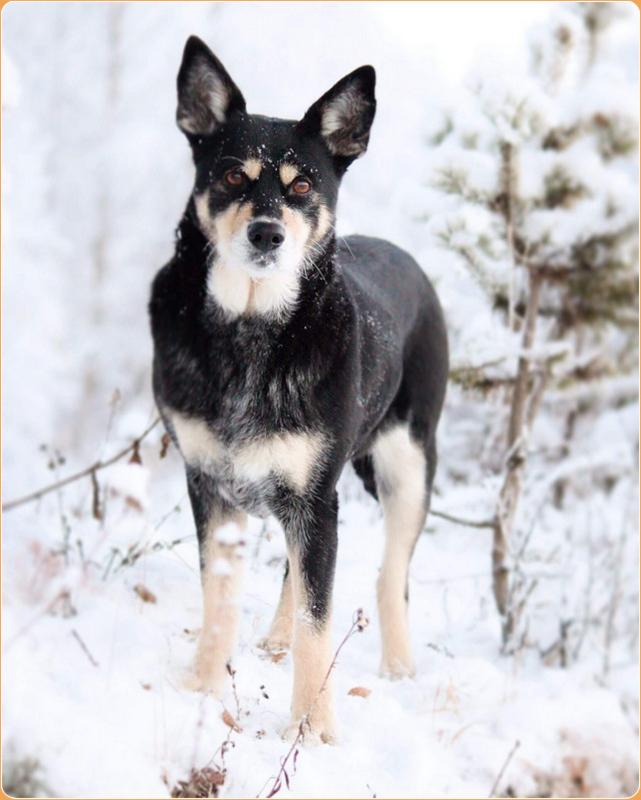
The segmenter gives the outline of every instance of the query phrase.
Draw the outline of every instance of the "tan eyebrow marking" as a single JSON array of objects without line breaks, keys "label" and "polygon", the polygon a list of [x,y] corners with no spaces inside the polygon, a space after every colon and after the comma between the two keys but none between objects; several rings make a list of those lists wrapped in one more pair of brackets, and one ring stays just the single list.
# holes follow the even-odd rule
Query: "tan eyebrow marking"
[{"label": "tan eyebrow marking", "polygon": [[300,174],[300,170],[294,163],[283,163],[279,168],[279,175],[283,185],[287,186]]},{"label": "tan eyebrow marking", "polygon": [[243,163],[243,169],[248,178],[252,180],[256,180],[259,176],[263,166],[260,160],[256,158],[247,158]]}]

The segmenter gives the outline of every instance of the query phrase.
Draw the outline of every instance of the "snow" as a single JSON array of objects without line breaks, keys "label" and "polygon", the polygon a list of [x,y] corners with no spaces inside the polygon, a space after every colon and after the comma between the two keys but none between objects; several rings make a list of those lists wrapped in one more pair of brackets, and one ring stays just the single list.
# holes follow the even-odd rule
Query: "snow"
[{"label": "snow", "polygon": [[[188,148],[174,124],[174,78],[186,36],[195,32],[212,45],[256,112],[297,117],[339,77],[364,62],[377,67],[379,106],[368,154],[346,176],[339,206],[338,231],[386,236],[413,253],[434,282],[444,303],[455,369],[490,363],[498,379],[515,373],[521,338],[499,325],[484,293],[487,281],[505,287],[508,258],[486,212],[439,187],[443,171],[462,170],[476,193],[496,192],[496,132],[523,146],[523,194],[532,201],[542,193],[544,176],[562,162],[594,193],[563,213],[531,215],[532,236],[546,237],[554,253],[601,220],[603,188],[621,201],[610,224],[625,222],[637,213],[637,176],[604,166],[584,140],[550,156],[530,144],[543,120],[569,121],[579,112],[626,108],[637,78],[638,38],[617,29],[607,44],[608,64],[580,91],[563,88],[557,103],[527,78],[526,37],[544,37],[549,13],[568,14],[554,3],[487,3],[461,6],[444,3],[168,4],[11,4],[3,10],[3,432],[3,484],[5,501],[114,454],[142,432],[154,418],[146,305],[151,277],[171,254],[173,230],[189,194],[192,175]],[[491,582],[491,531],[430,516],[412,561],[408,593],[417,678],[390,682],[378,676],[379,647],[375,583],[383,546],[382,513],[348,468],[340,484],[339,551],[333,614],[333,641],[337,647],[361,607],[372,623],[346,641],[332,675],[340,738],[336,746],[302,747],[279,797],[476,797],[489,795],[504,765],[498,795],[631,795],[638,779],[638,530],[636,377],[606,375],[600,382],[576,387],[575,400],[598,396],[597,413],[579,422],[571,455],[553,464],[546,457],[561,446],[559,423],[569,395],[549,393],[547,410],[529,434],[530,463],[518,527],[525,554],[515,565],[535,587],[528,608],[530,646],[503,656]],[[69,797],[162,797],[194,767],[226,767],[223,797],[265,796],[290,745],[280,738],[289,722],[291,656],[273,658],[259,648],[277,605],[285,561],[284,535],[273,521],[252,520],[247,532],[229,524],[216,534],[223,545],[246,542],[246,568],[234,681],[221,702],[186,689],[202,612],[197,545],[180,457],[172,446],[163,459],[159,427],[141,445],[142,465],[124,460],[98,473],[102,518],[93,518],[90,478],[3,516],[4,777],[13,759],[36,758],[50,791]],[[505,407],[497,396],[472,396],[451,385],[439,434],[440,459],[433,509],[479,523],[492,517],[500,485]],[[537,358],[560,358],[559,370],[590,363],[594,350],[574,360],[561,345],[535,344]],[[485,244],[475,276],[444,243],[445,234],[458,249]],[[551,502],[555,479],[572,479],[572,500],[560,509]],[[560,666],[560,632],[572,621],[566,646],[578,655]],[[524,91],[529,97],[516,122],[505,113],[507,97],[514,112]],[[221,717],[227,708],[242,730],[231,733]],[[226,575],[230,564],[219,558],[212,569]],[[355,686],[371,690],[366,697],[348,694]]]}]

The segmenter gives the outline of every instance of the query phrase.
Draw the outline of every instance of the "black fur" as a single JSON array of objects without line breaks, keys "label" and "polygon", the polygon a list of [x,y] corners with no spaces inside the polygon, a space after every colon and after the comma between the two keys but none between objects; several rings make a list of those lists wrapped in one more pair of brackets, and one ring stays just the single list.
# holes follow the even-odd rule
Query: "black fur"
[{"label": "black fur", "polygon": [[[337,480],[350,459],[369,492],[376,496],[377,488],[369,449],[376,434],[401,420],[409,423],[411,434],[427,454],[429,493],[436,465],[435,435],[445,390],[448,367],[446,334],[439,302],[425,274],[408,254],[383,240],[359,236],[337,240],[331,227],[314,249],[300,277],[297,301],[284,317],[246,313],[230,318],[207,290],[207,279],[218,251],[199,223],[192,198],[178,227],[175,254],[154,280],[149,308],[154,345],[153,384],[158,406],[172,437],[171,409],[200,420],[226,445],[281,432],[322,432],[328,447],[304,492],[297,492],[277,473],[257,483],[243,483],[224,471],[208,471],[193,463],[187,469],[189,491],[201,545],[205,539],[207,522],[214,510],[236,507],[258,515],[274,514],[282,523],[289,543],[295,543],[308,591],[309,612],[322,624],[330,602],[337,544]],[[195,193],[209,189],[209,213],[215,217],[235,202],[252,202],[255,215],[280,219],[284,206],[300,211],[313,227],[323,207],[334,212],[340,179],[351,162],[365,150],[375,109],[373,68],[364,67],[344,79],[312,106],[300,123],[246,114],[244,99],[218,61],[198,40],[189,40],[179,78],[179,120],[186,121],[196,169]],[[217,72],[228,99],[221,104],[223,115],[208,114],[198,93],[203,84],[189,84],[190,65],[199,59]],[[291,156],[314,185],[313,197],[295,196],[279,183],[276,166]],[[224,184],[226,169],[256,152],[265,155],[265,166],[258,179],[233,188]],[[323,136],[323,109],[348,87],[343,128]]]}]

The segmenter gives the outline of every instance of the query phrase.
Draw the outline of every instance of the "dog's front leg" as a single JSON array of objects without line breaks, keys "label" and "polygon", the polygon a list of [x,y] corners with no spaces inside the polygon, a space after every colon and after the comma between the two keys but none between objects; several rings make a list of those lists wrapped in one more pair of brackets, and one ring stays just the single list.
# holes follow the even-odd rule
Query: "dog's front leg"
[{"label": "dog's front leg", "polygon": [[337,498],[334,492],[329,498],[315,498],[293,512],[289,511],[285,524],[294,610],[294,620],[292,649],[294,672],[292,704],[292,722],[287,734],[295,735],[302,721],[304,739],[308,741],[332,742],[335,737],[335,728],[329,671],[333,656],[330,627],[332,594],[337,546]]},{"label": "dog's front leg", "polygon": [[203,594],[203,620],[195,662],[193,688],[221,696],[227,676],[227,664],[232,655],[236,638],[239,614],[238,597],[242,578],[245,546],[244,535],[247,515],[232,508],[219,497],[210,478],[202,473],[190,472],[188,476],[188,487],[198,534],[200,553],[201,579]]}]

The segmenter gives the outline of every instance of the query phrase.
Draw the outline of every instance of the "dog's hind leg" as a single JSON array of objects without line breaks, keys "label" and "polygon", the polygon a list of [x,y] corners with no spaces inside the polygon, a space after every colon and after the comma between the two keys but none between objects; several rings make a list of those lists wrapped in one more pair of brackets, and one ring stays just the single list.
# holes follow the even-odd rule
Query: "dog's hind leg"
[{"label": "dog's hind leg", "polygon": [[224,687],[227,675],[227,664],[233,653],[236,639],[239,615],[239,602],[238,598],[244,565],[246,514],[232,508],[218,496],[209,478],[202,473],[189,469],[188,474],[188,487],[196,524],[200,551],[201,577],[203,596],[203,622],[198,645],[191,688],[220,695]]},{"label": "dog's hind leg", "polygon": [[277,652],[290,648],[293,630],[293,617],[294,601],[292,584],[288,560],[285,568],[279,602],[267,637],[261,641],[260,647],[271,652]]},{"label": "dog's hind leg", "polygon": [[424,525],[429,501],[429,470],[424,445],[411,437],[408,425],[399,423],[379,434],[373,444],[372,451],[378,494],[383,508],[385,527],[385,542],[383,560],[377,584],[377,593],[382,642],[381,674],[391,677],[413,676],[414,666],[411,651],[407,614],[409,565],[416,541]]}]

